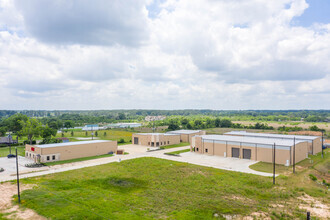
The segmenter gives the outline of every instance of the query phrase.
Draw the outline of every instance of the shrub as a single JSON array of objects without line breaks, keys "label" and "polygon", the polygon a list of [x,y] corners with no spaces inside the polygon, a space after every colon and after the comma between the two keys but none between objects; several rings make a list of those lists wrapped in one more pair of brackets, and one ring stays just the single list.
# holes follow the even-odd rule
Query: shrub
[{"label": "shrub", "polygon": [[318,180],[317,179],[313,174],[309,174],[310,179],[314,181]]},{"label": "shrub", "polygon": [[119,139],[118,143],[125,143],[125,141],[122,137],[121,139]]},{"label": "shrub", "polygon": [[[30,144],[30,141],[28,140],[27,140],[23,141],[23,143],[24,145],[29,144]],[[36,144],[36,140],[32,140],[32,144]]]}]

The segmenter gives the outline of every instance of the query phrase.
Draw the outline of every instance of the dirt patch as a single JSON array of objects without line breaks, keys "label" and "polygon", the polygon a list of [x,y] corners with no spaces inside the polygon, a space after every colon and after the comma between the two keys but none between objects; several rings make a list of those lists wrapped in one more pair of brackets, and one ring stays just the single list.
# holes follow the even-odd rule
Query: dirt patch
[{"label": "dirt patch", "polygon": [[[6,183],[2,183],[4,184],[0,184],[0,190],[1,194],[0,201],[0,212],[5,214],[9,214],[5,217],[12,219],[25,219],[42,220],[47,218],[42,217],[32,210],[24,208],[24,209],[19,207],[18,205],[14,205],[12,202],[12,197],[17,194],[17,188],[16,184]],[[34,186],[32,185],[20,185],[21,191],[28,190],[26,189],[30,189]]]},{"label": "dirt patch", "polygon": [[301,209],[304,209],[310,212],[311,214],[311,216],[315,216],[319,217],[323,219],[330,219],[330,210],[328,206],[310,196],[306,195],[299,197],[298,199],[302,200],[304,203],[299,205],[300,210]]},{"label": "dirt patch", "polygon": [[251,220],[258,219],[271,220],[271,218],[267,216],[267,214],[263,212],[254,212],[252,213],[248,216],[243,217],[243,220]]}]

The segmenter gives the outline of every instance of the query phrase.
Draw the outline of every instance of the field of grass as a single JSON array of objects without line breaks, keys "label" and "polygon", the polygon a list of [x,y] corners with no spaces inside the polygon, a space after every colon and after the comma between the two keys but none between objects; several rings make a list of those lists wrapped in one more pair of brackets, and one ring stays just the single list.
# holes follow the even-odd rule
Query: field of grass
[{"label": "field of grass", "polygon": [[[119,141],[120,139],[124,139],[125,143],[130,143],[131,141],[132,136],[133,132],[129,131],[121,130],[117,130],[111,129],[113,130],[101,130],[97,131],[97,137],[96,136],[96,131],[93,131],[95,137],[104,140],[114,140]],[[63,132],[64,136],[74,140],[77,141],[77,139],[75,138],[80,137],[85,138],[92,137],[91,133],[93,133],[91,131],[87,131],[87,135],[86,136],[86,131],[74,131],[72,137],[71,132],[67,131],[69,132]],[[62,133],[57,133],[56,137],[62,137]]]},{"label": "field of grass", "polygon": [[180,219],[213,219],[216,214],[223,219],[225,215],[232,215],[245,216],[255,212],[261,212],[274,219],[282,219],[305,218],[306,211],[299,208],[299,201],[297,197],[302,196],[306,193],[316,197],[326,203],[330,201],[327,188],[307,178],[310,188],[306,189],[296,184],[292,186],[292,181],[284,176],[278,177],[275,187],[272,183],[271,178],[205,167],[155,158],[140,158],[130,160],[71,171],[21,180],[26,184],[35,184],[34,189],[23,191],[21,197],[23,206],[33,209],[41,215],[54,219],[153,219],[157,218]]},{"label": "field of grass", "polygon": [[167,149],[181,147],[185,146],[189,146],[191,145],[187,142],[182,142],[179,144],[172,145],[162,146],[159,148],[163,149]]},{"label": "field of grass", "polygon": [[[6,157],[9,153],[9,147],[1,147],[0,150],[0,157]],[[25,156],[25,147],[23,146],[17,146],[18,154],[18,155],[23,156]],[[12,154],[15,154],[15,147],[13,147],[11,148]]]},{"label": "field of grass", "polygon": [[296,126],[304,128],[302,129],[307,129],[311,126],[315,125],[321,129],[325,129],[326,131],[330,131],[330,123],[324,122],[301,122],[285,121],[281,122],[271,121],[233,121],[233,123],[239,123],[243,125],[253,125],[257,123],[257,122],[261,123],[265,123],[275,128],[276,129],[279,127],[283,126],[290,127],[294,127]]},{"label": "field of grass", "polygon": [[191,149],[187,149],[183,150],[177,151],[166,153],[164,154],[171,155],[179,155],[180,153],[189,152],[190,150]]},{"label": "field of grass", "polygon": [[68,160],[58,161],[46,163],[44,164],[48,166],[63,164],[68,163],[70,163],[84,161],[89,160],[102,158],[106,157],[110,157],[114,155],[111,154],[107,154],[103,155],[95,156],[79,158]]}]

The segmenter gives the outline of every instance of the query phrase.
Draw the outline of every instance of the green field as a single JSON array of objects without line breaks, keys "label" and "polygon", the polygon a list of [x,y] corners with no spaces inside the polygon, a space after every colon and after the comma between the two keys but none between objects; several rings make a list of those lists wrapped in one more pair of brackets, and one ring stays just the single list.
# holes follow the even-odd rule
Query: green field
[{"label": "green field", "polygon": [[[6,157],[9,153],[9,147],[1,147],[0,150],[0,157]],[[23,146],[17,146],[18,154],[18,155],[23,156],[25,156],[25,147]],[[12,152],[10,153],[15,154],[15,147],[12,147],[11,150]]]},{"label": "green field", "polygon": [[[273,186],[271,178],[205,167],[155,158],[141,158],[125,161],[54,174],[22,180],[23,183],[36,185],[34,189],[23,191],[21,198],[24,207],[33,209],[45,217],[55,219],[152,219],[157,218],[180,219],[211,219],[216,215],[237,215],[242,216],[249,215],[254,212],[261,212],[274,219],[295,218],[305,219],[305,210],[298,209],[298,202],[296,198],[306,193],[329,202],[329,196],[325,187],[308,179],[304,180],[311,186],[307,190],[292,184],[291,180],[284,176],[277,178],[277,185]],[[281,205],[281,207],[274,207],[274,205]]]},{"label": "green field", "polygon": [[179,144],[170,145],[164,146],[159,147],[162,149],[163,149],[178,148],[176,147],[190,146],[190,143],[186,142],[182,142]]},{"label": "green field", "polygon": [[164,154],[171,155],[179,155],[181,153],[188,152],[191,150],[189,149],[184,149],[186,150],[181,150],[167,153]]},{"label": "green field", "polygon": [[[96,131],[93,131],[94,135],[95,138],[98,138],[104,140],[114,140],[119,141],[120,139],[124,139],[125,143],[130,143],[131,141],[132,136],[133,132],[129,131],[121,130],[115,130],[111,129],[113,130],[101,130],[97,131],[97,135],[98,134],[96,137]],[[63,132],[64,136],[70,138],[70,142],[71,141],[77,141],[77,139],[75,138],[80,137],[85,138],[92,137],[91,133],[93,133],[91,131],[87,131],[87,135],[86,136],[86,131],[74,131],[73,133],[73,137],[70,131],[66,132]],[[56,137],[62,137],[62,133],[57,133]],[[71,140],[72,137],[73,140]]]}]

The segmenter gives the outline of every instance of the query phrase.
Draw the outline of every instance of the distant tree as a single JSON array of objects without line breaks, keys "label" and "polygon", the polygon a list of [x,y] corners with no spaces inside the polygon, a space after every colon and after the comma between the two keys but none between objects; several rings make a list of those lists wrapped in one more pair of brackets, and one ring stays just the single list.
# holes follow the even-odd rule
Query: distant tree
[{"label": "distant tree", "polygon": [[29,118],[25,115],[19,113],[14,115],[13,115],[6,119],[5,121],[6,127],[7,125],[8,130],[14,133],[16,133],[22,130],[22,123],[20,122],[24,121],[24,122],[28,121]]},{"label": "distant tree", "polygon": [[98,132],[96,130],[95,134],[96,138],[98,136]]},{"label": "distant tree", "polygon": [[221,120],[218,118],[216,118],[215,121],[215,127],[220,127],[221,124]]},{"label": "distant tree", "polygon": [[22,127],[21,131],[19,131],[20,136],[27,136],[30,143],[31,144],[32,144],[32,140],[34,137],[38,137],[41,133],[42,127],[41,123],[36,119],[34,118],[30,118],[26,121],[21,121]]},{"label": "distant tree", "polygon": [[309,130],[314,131],[321,131],[321,129],[315,125],[312,126],[311,127],[310,125]]},{"label": "distant tree", "polygon": [[220,122],[220,127],[224,127],[228,128],[232,126],[232,122],[228,119],[222,119]]},{"label": "distant tree", "polygon": [[62,131],[61,136],[62,137],[64,137],[64,133]]},{"label": "distant tree", "polygon": [[51,136],[56,136],[57,130],[55,129],[50,128],[47,124],[46,126],[42,127],[41,127],[40,131],[40,135],[42,138],[46,138],[47,139],[51,138]]},{"label": "distant tree", "polygon": [[85,135],[86,136],[88,136],[88,132],[86,130]]},{"label": "distant tree", "polygon": [[126,119],[126,115],[123,113],[118,113],[117,119],[120,120],[125,120]]},{"label": "distant tree", "polygon": [[108,135],[106,134],[108,133],[104,132],[104,137]]},{"label": "distant tree", "polygon": [[74,134],[74,131],[71,131],[71,135],[73,138]]},{"label": "distant tree", "polygon": [[6,130],[8,130],[4,127],[0,127],[0,136],[4,136],[6,134]]},{"label": "distant tree", "polygon": [[177,120],[173,119],[172,119],[169,121],[168,130],[178,130],[180,127]]},{"label": "distant tree", "polygon": [[64,122],[64,127],[68,129],[69,128],[73,128],[74,126],[74,125],[73,121],[69,120]]}]

